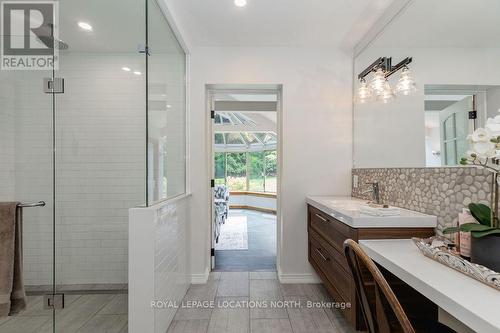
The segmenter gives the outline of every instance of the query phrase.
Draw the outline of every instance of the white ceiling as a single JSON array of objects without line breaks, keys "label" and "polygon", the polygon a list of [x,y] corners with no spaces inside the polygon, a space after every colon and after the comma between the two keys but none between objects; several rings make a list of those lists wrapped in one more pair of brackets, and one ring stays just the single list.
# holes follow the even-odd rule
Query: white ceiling
[{"label": "white ceiling", "polygon": [[[126,53],[139,56],[138,45],[145,45],[146,33],[146,25],[145,4],[144,0],[61,0],[59,4],[59,38],[70,46],[67,50],[62,51],[63,55],[74,53]],[[167,53],[177,54],[182,52],[176,41],[175,37],[155,0],[149,0],[149,43],[152,50],[152,54]],[[78,22],[86,22],[93,27],[93,31],[85,31],[78,27]]]},{"label": "white ceiling", "polygon": [[391,22],[373,43],[372,47],[496,47],[500,47],[500,0],[413,0],[406,10]]},{"label": "white ceiling", "polygon": [[259,47],[274,46],[292,47],[309,46],[329,46],[353,47],[394,0],[248,0],[247,7],[239,8],[234,5],[233,0],[167,0],[168,4],[174,11],[176,15],[175,19],[186,31],[192,44],[198,46],[234,47],[239,46]]}]

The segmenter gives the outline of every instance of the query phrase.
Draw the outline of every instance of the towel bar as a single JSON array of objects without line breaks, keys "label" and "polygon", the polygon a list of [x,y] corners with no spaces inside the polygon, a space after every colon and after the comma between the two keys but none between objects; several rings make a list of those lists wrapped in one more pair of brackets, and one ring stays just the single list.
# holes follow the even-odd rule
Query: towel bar
[{"label": "towel bar", "polygon": [[38,201],[40,202],[32,203],[25,203],[27,204],[22,203],[17,205],[17,207],[27,208],[28,207],[42,207],[46,205],[47,204],[43,201]]}]

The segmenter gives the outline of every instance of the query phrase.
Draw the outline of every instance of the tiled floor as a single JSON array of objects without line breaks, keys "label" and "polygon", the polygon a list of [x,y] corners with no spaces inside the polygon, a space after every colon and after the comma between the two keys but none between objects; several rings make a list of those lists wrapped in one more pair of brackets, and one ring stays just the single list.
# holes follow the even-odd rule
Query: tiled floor
[{"label": "tiled floor", "polygon": [[[230,209],[227,223],[231,223],[231,217],[244,218],[247,220],[248,235],[248,250],[216,250],[215,261],[216,265],[214,269],[222,271],[252,271],[261,270],[276,271],[276,242],[277,238],[276,223],[276,215],[249,210],[234,209]],[[224,228],[223,224],[220,228]]]},{"label": "tiled floor", "polygon": [[[87,294],[83,295],[75,294],[70,294],[65,296],[65,308],[56,312],[55,317],[55,322],[56,332],[67,333],[127,333],[128,328],[127,319],[128,306],[127,303],[127,294],[111,294]],[[53,321],[53,311],[49,310],[43,309],[43,296],[28,296],[28,305],[26,311],[15,317],[9,317],[4,319],[0,319],[0,333],[52,333],[54,324]]]},{"label": "tiled floor", "polygon": [[[348,325],[340,313],[335,309],[307,307],[309,301],[332,301],[321,284],[280,284],[275,272],[212,272],[206,285],[192,285],[185,296],[183,305],[190,301],[214,301],[214,306],[206,308],[198,308],[180,307],[177,312],[167,333],[186,333],[227,332],[278,333],[282,332],[301,333],[325,333],[329,332],[344,333],[354,332]],[[289,301],[287,307],[274,306],[275,301]]]}]

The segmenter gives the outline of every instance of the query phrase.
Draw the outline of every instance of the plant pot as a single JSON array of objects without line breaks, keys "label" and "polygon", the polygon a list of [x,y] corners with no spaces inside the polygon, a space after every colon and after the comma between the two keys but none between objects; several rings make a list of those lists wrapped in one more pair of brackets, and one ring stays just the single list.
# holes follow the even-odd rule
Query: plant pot
[{"label": "plant pot", "polygon": [[477,264],[482,265],[496,272],[500,272],[500,237],[496,235],[489,235],[491,236],[480,237],[482,238],[471,237],[471,262]]}]

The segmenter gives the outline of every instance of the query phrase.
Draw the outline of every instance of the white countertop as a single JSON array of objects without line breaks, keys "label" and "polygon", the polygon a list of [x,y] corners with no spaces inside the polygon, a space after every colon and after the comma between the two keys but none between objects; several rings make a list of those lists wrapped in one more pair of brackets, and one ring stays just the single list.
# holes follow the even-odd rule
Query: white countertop
[{"label": "white countertop", "polygon": [[354,228],[390,228],[397,227],[401,228],[426,227],[436,228],[437,222],[437,217],[412,211],[406,209],[400,208],[400,215],[383,217],[366,215],[359,213],[359,207],[368,203],[367,201],[351,197],[343,196],[310,196],[305,199],[307,203],[322,211],[340,221]]},{"label": "white countertop", "polygon": [[441,308],[476,332],[485,333],[500,333],[500,292],[444,265],[424,256],[417,248],[411,240],[359,240],[360,245],[372,259],[429,299]]}]

